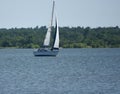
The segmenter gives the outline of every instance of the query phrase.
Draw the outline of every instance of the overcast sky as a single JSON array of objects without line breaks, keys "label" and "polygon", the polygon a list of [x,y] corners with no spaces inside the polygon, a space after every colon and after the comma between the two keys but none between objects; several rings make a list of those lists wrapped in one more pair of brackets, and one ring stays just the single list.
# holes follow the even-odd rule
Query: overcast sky
[{"label": "overcast sky", "polygon": [[[120,28],[120,0],[55,0],[56,2],[56,4],[55,9],[56,9],[59,22],[59,25],[62,26],[81,26],[88,27],[86,26],[93,27],[100,27],[119,26]],[[50,22],[51,16],[52,0],[0,0],[0,28],[10,28],[19,27],[17,28],[26,27],[24,28],[28,27],[43,26],[47,25],[48,26]]]}]

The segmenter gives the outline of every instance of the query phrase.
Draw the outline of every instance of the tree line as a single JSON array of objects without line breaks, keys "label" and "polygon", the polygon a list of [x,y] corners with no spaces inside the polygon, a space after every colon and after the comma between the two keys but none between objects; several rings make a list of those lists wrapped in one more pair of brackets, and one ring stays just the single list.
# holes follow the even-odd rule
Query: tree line
[{"label": "tree line", "polygon": [[[59,27],[60,29],[60,47],[67,48],[119,48],[120,46],[120,28],[118,26],[114,27],[96,27],[98,28],[83,27],[77,26],[79,27]],[[46,26],[42,26],[40,27],[36,26],[35,28],[9,28],[11,29],[1,28],[0,31],[0,48],[8,47],[23,48],[37,48],[42,47],[45,36],[47,29],[47,27]],[[51,39],[51,45],[53,40],[54,39]],[[54,27],[52,27],[52,30],[54,31]],[[52,34],[52,38],[54,34],[54,32]]]}]

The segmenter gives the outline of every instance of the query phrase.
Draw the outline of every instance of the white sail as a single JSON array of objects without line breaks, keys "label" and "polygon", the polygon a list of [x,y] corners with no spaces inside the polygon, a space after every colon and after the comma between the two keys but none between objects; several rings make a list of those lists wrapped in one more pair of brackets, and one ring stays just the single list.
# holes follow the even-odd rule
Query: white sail
[{"label": "white sail", "polygon": [[59,48],[59,29],[58,24],[58,20],[56,18],[56,25],[55,30],[56,28],[55,33],[55,37],[53,47],[53,49],[56,48],[60,49]]},{"label": "white sail", "polygon": [[53,1],[52,13],[51,22],[51,23],[48,29],[45,37],[44,44],[42,45],[46,46],[49,46],[50,44],[51,31],[53,21],[53,17],[54,11],[55,1]]},{"label": "white sail", "polygon": [[43,46],[44,45],[45,46],[49,46],[50,45],[50,41],[51,31],[51,27],[49,27],[46,34],[44,42]]}]

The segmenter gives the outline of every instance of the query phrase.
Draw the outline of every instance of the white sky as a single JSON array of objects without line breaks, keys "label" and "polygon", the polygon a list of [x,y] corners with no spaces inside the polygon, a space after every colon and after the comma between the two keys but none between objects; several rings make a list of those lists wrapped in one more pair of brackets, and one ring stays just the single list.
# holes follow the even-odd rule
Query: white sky
[{"label": "white sky", "polygon": [[[93,27],[99,27],[99,26],[103,27],[114,26],[119,26],[120,28],[120,0],[56,0],[56,4],[55,9],[56,9],[59,22],[59,25],[62,26],[81,26],[88,27],[86,26]],[[51,17],[52,0],[0,0],[0,28],[10,28],[19,27],[17,28],[24,27],[29,27],[42,26],[49,25]]]}]

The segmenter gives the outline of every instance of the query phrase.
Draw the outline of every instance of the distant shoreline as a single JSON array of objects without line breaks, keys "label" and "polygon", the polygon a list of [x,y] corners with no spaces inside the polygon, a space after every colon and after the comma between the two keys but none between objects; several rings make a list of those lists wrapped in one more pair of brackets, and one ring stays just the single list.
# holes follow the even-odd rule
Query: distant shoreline
[{"label": "distant shoreline", "polygon": [[[59,27],[60,35],[60,47],[67,48],[120,48],[120,28],[118,26],[114,27],[102,27],[94,28],[86,27],[86,28],[78,26],[79,27]],[[34,28],[17,28],[5,29],[0,29],[0,48],[40,48],[42,47],[45,36],[47,29],[47,27],[46,26],[38,27],[38,26]],[[53,31],[52,36],[53,36],[55,28],[53,26]],[[53,39],[52,38],[51,41],[51,45],[53,41]]]}]

